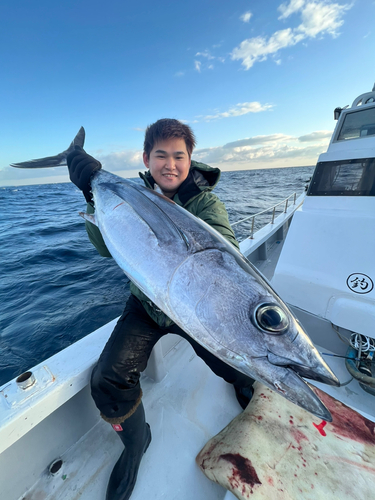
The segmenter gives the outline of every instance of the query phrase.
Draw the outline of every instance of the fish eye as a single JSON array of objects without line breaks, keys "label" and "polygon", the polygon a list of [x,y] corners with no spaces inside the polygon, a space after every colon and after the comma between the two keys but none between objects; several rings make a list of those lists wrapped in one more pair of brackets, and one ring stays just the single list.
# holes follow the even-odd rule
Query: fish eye
[{"label": "fish eye", "polygon": [[288,328],[289,324],[288,318],[286,314],[282,308],[276,304],[269,303],[265,303],[258,306],[254,314],[254,318],[256,323],[261,329],[267,333],[272,334],[280,334],[284,332]]}]

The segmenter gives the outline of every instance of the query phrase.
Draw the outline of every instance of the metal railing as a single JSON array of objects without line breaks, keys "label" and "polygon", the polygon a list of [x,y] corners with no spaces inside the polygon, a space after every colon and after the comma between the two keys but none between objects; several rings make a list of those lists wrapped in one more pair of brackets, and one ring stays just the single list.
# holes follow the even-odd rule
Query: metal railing
[{"label": "metal railing", "polygon": [[255,218],[265,213],[272,211],[272,218],[270,224],[274,224],[276,209],[278,206],[285,204],[284,213],[287,212],[289,200],[293,197],[293,205],[295,205],[297,196],[297,192],[295,192],[277,204],[253,215],[247,217],[243,219],[231,224],[232,228],[233,227],[251,219],[252,219],[251,228],[251,232],[249,238],[253,240],[254,230]]}]

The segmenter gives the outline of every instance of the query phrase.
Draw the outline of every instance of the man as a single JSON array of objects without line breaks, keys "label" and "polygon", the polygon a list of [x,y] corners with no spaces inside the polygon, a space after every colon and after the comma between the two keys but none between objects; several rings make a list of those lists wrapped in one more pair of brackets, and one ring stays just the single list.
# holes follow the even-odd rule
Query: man
[{"label": "man", "polygon": [[[196,352],[216,374],[235,386],[237,398],[244,409],[252,396],[252,385],[254,381],[226,364],[207,351],[190,337],[151,302],[146,295],[131,282],[131,295],[121,316],[93,371],[91,383],[92,396],[101,413],[102,418],[111,424],[117,432],[125,447],[111,475],[107,490],[107,500],[126,500],[130,497],[134,487],[140,462],[151,440],[150,428],[146,422],[139,379],[146,366],[153,347],[162,336],[168,333],[175,333],[188,340]],[[161,119],[148,127],[145,134],[143,161],[149,172],[140,175],[148,188],[160,190],[166,196],[216,229],[237,248],[240,248],[229,223],[225,206],[211,191],[220,179],[220,170],[191,160],[191,155],[195,145],[195,138],[191,128],[175,119]],[[90,176],[101,168],[101,164],[78,147],[67,158],[71,180],[83,191],[88,204],[89,214],[94,212],[90,191]],[[111,257],[97,227],[87,222],[86,227],[91,241],[102,256]]]}]

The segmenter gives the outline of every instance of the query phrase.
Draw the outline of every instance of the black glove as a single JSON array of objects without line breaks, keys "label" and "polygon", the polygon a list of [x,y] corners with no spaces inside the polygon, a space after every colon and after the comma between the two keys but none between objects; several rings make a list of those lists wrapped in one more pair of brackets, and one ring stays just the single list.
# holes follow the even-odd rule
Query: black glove
[{"label": "black glove", "polygon": [[91,204],[92,200],[90,180],[93,173],[103,168],[100,162],[85,152],[82,147],[76,145],[74,150],[67,156],[67,164],[68,166],[70,179],[83,193],[87,202]]}]

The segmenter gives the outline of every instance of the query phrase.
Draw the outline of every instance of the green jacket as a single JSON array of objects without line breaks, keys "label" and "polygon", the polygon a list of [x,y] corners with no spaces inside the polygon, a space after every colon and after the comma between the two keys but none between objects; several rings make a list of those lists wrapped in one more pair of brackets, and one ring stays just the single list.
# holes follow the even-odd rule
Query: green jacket
[{"label": "green jacket", "polygon": [[[190,171],[188,177],[181,185],[178,191],[173,197],[173,201],[187,210],[194,215],[200,218],[213,227],[239,250],[239,245],[236,239],[233,231],[229,223],[227,211],[224,205],[212,191],[219,181],[221,173],[219,169],[210,167],[200,162],[192,161]],[[168,327],[174,322],[169,318],[150,301],[146,295],[142,292],[131,282],[130,285],[130,290],[142,303],[149,316],[158,324],[163,327]],[[86,222],[86,229],[90,240],[101,256],[107,257],[111,257],[98,228],[89,222]],[[148,188],[153,189],[155,183],[149,171],[139,174]],[[88,204],[87,209],[88,213],[94,213],[94,208]]]}]

